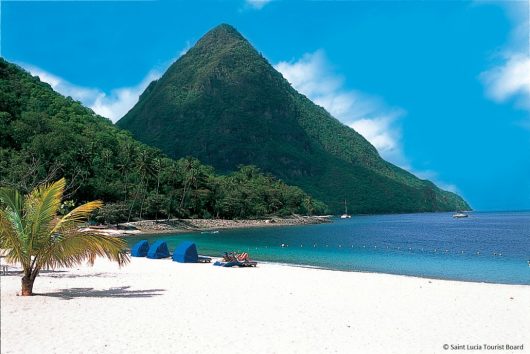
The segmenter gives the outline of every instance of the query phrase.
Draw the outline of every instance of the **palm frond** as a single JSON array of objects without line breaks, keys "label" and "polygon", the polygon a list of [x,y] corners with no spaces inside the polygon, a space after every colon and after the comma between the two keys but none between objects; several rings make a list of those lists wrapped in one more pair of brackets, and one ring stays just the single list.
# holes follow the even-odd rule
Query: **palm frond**
[{"label": "palm frond", "polygon": [[19,262],[28,266],[31,260],[25,251],[25,249],[16,227],[12,220],[15,217],[10,209],[4,210],[0,209],[0,249],[7,250],[6,259],[9,263],[15,263]]},{"label": "palm frond", "polygon": [[81,224],[85,222],[89,217],[91,213],[97,209],[102,207],[103,203],[100,201],[93,201],[82,205],[76,208],[71,211],[57,222],[57,223],[51,231],[52,234],[68,229],[76,229],[82,226]]},{"label": "palm frond", "polygon": [[0,188],[0,248],[8,251],[6,256],[7,262],[14,263],[19,262],[24,265],[29,265],[31,260],[27,253],[27,238],[24,229],[24,212],[23,208],[24,202],[24,198],[17,190],[8,188]]},{"label": "palm frond", "polygon": [[47,266],[52,268],[61,267],[71,267],[87,261],[93,265],[96,256],[105,257],[112,261],[115,261],[121,266],[129,262],[129,257],[125,251],[127,244],[121,239],[92,232],[80,232],[76,230],[69,230],[68,232],[57,236],[56,240],[39,254],[39,259],[37,262],[36,267],[40,269]]},{"label": "palm frond", "polygon": [[45,243],[49,242],[50,232],[52,228],[52,223],[57,214],[59,208],[66,183],[64,178],[53,183],[42,185],[35,189],[26,197],[24,205],[26,224],[26,233],[28,236],[28,251],[31,255],[35,249],[40,249]]},{"label": "palm frond", "polygon": [[6,212],[6,218],[11,222],[13,227],[18,233],[23,234],[25,224],[24,223],[24,198],[17,190],[9,188],[0,188],[0,208],[3,208]]},{"label": "palm frond", "polygon": [[22,212],[24,203],[24,198],[17,190],[10,188],[0,188],[0,204],[3,204],[4,206],[20,213]]}]

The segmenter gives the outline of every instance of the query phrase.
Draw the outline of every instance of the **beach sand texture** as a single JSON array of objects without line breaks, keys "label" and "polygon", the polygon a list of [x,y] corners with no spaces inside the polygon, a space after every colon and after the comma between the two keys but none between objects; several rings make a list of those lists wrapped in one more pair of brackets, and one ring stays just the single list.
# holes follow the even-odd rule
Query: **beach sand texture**
[{"label": "beach sand texture", "polygon": [[[379,274],[331,271],[261,263],[257,268],[245,269],[215,267],[210,264],[181,264],[166,260],[133,259],[123,268],[99,258],[94,267],[82,266],[68,270],[42,273],[36,280],[34,291],[41,295],[30,297],[17,297],[21,277],[11,274],[1,277],[1,353],[302,353],[436,353],[463,352],[443,349],[443,345],[524,344],[524,350],[512,351],[517,353],[530,352],[530,286],[504,285],[448,281]],[[494,353],[509,353],[509,350],[495,350]]]}]

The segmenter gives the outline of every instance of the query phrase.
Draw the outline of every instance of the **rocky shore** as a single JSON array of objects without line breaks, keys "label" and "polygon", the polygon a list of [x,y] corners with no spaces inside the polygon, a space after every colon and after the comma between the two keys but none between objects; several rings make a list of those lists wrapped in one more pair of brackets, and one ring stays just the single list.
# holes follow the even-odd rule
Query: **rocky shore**
[{"label": "rocky shore", "polygon": [[96,230],[107,235],[124,236],[138,234],[147,234],[174,233],[196,231],[208,231],[220,229],[259,227],[290,226],[327,223],[331,222],[330,216],[301,216],[296,215],[288,217],[273,217],[266,219],[248,219],[236,220],[214,219],[186,219],[146,220],[131,222],[117,225],[119,227],[91,227],[90,230]]}]

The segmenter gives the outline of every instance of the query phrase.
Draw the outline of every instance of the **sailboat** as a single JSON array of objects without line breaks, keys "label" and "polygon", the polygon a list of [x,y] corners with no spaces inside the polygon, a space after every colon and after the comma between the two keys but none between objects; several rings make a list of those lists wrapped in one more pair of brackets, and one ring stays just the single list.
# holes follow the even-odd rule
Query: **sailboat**
[{"label": "sailboat", "polygon": [[454,218],[467,218],[468,216],[469,215],[461,211],[457,211],[456,213],[451,216]]},{"label": "sailboat", "polygon": [[345,213],[340,216],[341,219],[346,219],[351,218],[351,215],[349,215],[347,209],[347,204],[345,199],[344,203],[345,207]]}]

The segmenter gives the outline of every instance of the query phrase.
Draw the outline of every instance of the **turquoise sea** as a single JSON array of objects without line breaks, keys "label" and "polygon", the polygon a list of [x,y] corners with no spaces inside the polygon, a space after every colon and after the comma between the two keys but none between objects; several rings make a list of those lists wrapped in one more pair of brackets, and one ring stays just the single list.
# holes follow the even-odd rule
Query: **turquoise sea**
[{"label": "turquoise sea", "polygon": [[196,243],[201,254],[219,256],[226,251],[246,251],[254,260],[284,263],[336,270],[374,272],[469,281],[530,285],[530,212],[511,212],[491,213],[475,212],[465,219],[453,219],[449,213],[402,214],[396,215],[354,216],[350,219],[334,219],[330,224],[221,230],[216,233],[203,233],[197,232],[184,234],[128,237],[127,242],[131,246],[140,239],[147,239],[151,242],[158,239],[167,240],[171,253],[182,240],[190,240]]}]

